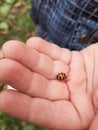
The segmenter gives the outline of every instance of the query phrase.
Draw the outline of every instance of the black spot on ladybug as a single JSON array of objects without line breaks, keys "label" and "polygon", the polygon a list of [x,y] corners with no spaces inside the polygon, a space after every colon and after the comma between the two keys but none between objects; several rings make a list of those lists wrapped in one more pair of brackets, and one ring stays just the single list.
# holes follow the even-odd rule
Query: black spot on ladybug
[{"label": "black spot on ladybug", "polygon": [[64,80],[66,78],[66,74],[64,73],[60,73],[57,75],[57,79],[60,80]]}]

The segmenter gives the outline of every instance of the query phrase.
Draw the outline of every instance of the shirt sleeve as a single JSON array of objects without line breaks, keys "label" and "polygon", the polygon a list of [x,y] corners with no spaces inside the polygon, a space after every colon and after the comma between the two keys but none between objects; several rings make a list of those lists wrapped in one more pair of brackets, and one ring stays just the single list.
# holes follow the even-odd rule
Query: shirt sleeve
[{"label": "shirt sleeve", "polygon": [[32,0],[32,3],[31,16],[36,25],[37,31],[37,36],[38,36],[48,41],[56,44],[60,46],[60,47],[64,47],[69,49],[72,50],[80,50],[90,45],[91,44],[95,43],[94,40],[94,39],[98,40],[94,37],[98,35],[97,31],[98,33],[98,2],[97,0],[89,1],[81,0],[83,1],[78,0],[80,1],[72,0],[74,1],[64,0]]}]

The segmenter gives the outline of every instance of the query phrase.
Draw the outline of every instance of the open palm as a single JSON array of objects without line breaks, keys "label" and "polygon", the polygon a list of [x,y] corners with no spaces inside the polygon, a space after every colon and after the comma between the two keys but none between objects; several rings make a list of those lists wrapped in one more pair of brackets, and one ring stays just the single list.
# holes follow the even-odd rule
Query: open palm
[{"label": "open palm", "polygon": [[[51,43],[51,44],[39,38],[30,38],[25,45],[18,41],[10,41],[4,44],[3,49],[3,53],[5,58],[0,61],[0,81],[5,82],[9,84],[14,87],[18,91],[6,90],[0,94],[0,109],[6,112],[11,115],[16,117],[41,126],[55,130],[88,130],[92,121],[96,114],[94,104],[92,98],[93,77],[94,67],[92,59],[93,55],[90,50],[86,52],[86,49],[80,52],[76,51],[70,51],[66,49],[61,48]],[[64,81],[59,81],[56,79],[56,75],[61,72],[65,73],[67,77]]]}]

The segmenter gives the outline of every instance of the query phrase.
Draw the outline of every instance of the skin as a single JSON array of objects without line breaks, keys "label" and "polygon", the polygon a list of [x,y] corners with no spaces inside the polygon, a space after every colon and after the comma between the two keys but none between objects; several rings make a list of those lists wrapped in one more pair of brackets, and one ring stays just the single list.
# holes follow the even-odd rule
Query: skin
[{"label": "skin", "polygon": [[[48,128],[52,130],[98,130],[98,116],[97,112],[98,106],[98,51],[98,43],[97,43],[86,48],[81,51],[70,51],[67,49],[61,48],[42,39],[37,37],[29,38],[26,45],[19,41],[12,40],[5,43],[2,49],[3,54],[4,58],[0,60],[0,82],[4,82],[14,87],[17,90],[4,90],[0,95],[0,110],[4,111],[10,115],[37,125]],[[56,75],[61,72],[66,73],[67,77],[64,81],[59,81],[56,79]]]}]

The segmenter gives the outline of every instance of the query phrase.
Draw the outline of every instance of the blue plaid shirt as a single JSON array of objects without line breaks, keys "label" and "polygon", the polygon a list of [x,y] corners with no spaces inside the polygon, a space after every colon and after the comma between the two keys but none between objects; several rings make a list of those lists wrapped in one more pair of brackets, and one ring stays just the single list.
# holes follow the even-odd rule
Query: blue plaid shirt
[{"label": "blue plaid shirt", "polygon": [[69,48],[71,50],[80,50],[95,42],[94,39],[92,41],[92,36],[97,32],[96,36],[98,37],[98,0],[32,0],[32,5],[31,16],[35,23],[37,28],[38,36],[43,38],[60,46],[63,47]]}]

